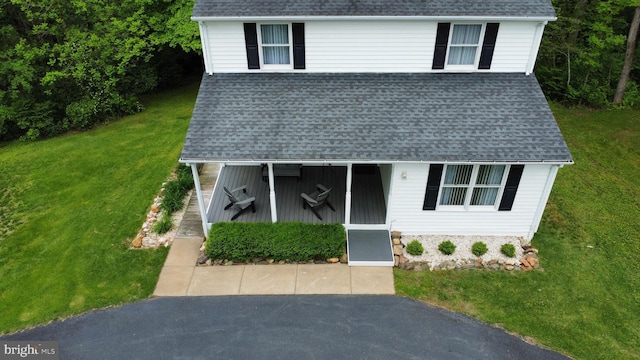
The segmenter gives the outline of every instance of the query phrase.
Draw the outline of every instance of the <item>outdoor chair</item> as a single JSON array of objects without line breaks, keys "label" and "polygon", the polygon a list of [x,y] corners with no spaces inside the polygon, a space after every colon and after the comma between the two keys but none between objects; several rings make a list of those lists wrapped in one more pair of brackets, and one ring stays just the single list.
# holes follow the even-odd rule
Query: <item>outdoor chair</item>
[{"label": "outdoor chair", "polygon": [[332,188],[327,188],[321,184],[317,184],[317,190],[311,193],[312,194],[300,193],[303,200],[303,209],[309,207],[314,214],[319,218],[317,219],[323,220],[319,214],[317,210],[326,204],[331,210],[335,212],[335,209],[332,205],[328,200]]},{"label": "outdoor chair", "polygon": [[237,208],[239,210],[231,219],[232,221],[237,219],[241,215],[250,209],[251,209],[254,214],[256,212],[255,203],[255,197],[251,197],[246,194],[246,185],[230,190],[225,186],[223,186],[224,191],[228,198],[230,202],[224,209],[227,210],[233,207]]}]

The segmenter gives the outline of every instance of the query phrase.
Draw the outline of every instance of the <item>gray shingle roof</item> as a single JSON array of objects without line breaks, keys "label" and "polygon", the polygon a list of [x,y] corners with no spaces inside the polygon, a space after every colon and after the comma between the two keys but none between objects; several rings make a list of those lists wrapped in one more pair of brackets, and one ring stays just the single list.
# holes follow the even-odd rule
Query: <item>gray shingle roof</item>
[{"label": "gray shingle roof", "polygon": [[528,17],[555,17],[555,13],[550,0],[245,0],[196,0],[193,11],[193,17],[205,17],[209,16],[222,17],[290,16],[438,16],[505,16]]},{"label": "gray shingle roof", "polygon": [[329,160],[390,161],[529,161],[570,162],[570,154],[535,76],[513,73],[436,74],[432,73],[368,74],[250,73],[204,75],[181,156],[183,161],[264,161],[268,160],[317,161]]}]

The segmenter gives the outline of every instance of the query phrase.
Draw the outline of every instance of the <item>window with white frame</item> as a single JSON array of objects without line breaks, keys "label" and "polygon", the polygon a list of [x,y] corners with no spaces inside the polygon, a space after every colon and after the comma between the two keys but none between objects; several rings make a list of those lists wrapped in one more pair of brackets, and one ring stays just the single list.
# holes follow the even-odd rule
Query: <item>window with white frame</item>
[{"label": "window with white frame", "polygon": [[506,173],[506,165],[447,165],[443,178],[439,204],[445,206],[462,206],[465,208],[472,206],[488,206],[495,207],[499,199],[499,195],[504,185],[504,181]]},{"label": "window with white frame", "polygon": [[474,66],[476,64],[479,52],[481,37],[483,26],[480,24],[453,24],[453,28],[450,35],[447,65],[459,66],[460,65]]},{"label": "window with white frame", "polygon": [[259,40],[262,64],[266,67],[290,67],[292,63],[291,57],[292,57],[290,30],[288,24],[260,24]]}]

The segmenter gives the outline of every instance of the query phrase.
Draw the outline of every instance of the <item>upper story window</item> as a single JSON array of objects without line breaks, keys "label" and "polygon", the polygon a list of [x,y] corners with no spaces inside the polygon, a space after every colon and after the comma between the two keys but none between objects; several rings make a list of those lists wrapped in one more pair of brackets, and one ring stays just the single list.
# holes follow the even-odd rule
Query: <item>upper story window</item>
[{"label": "upper story window", "polygon": [[305,69],[305,28],[304,23],[276,24],[267,24],[243,23],[244,30],[247,61],[248,69],[253,70],[278,70]]},{"label": "upper story window", "polygon": [[499,23],[473,24],[462,24],[438,23],[437,28],[432,67],[433,70],[486,70],[490,69],[499,28]]},{"label": "upper story window", "polygon": [[483,29],[482,25],[478,24],[454,24],[449,43],[448,56],[447,65],[468,65],[475,66],[478,55],[478,49],[480,45],[481,34]]},{"label": "upper story window", "polygon": [[261,53],[262,64],[266,66],[275,65],[286,65],[286,67],[290,67],[292,55],[289,24],[260,24],[259,40]]}]

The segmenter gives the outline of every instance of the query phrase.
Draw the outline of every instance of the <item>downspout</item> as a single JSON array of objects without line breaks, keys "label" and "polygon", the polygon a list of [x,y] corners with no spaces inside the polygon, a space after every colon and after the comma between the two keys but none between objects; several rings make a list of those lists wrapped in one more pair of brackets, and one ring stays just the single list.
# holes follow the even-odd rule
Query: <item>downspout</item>
[{"label": "downspout", "polygon": [[548,21],[545,21],[537,24],[535,33],[534,38],[532,42],[531,50],[527,67],[525,70],[525,73],[528,77],[532,73],[534,68],[541,42],[543,36],[544,28]]},{"label": "downspout", "polygon": [[197,198],[198,203],[201,216],[203,230],[205,238],[208,237],[208,220],[206,215],[206,211],[204,202],[204,198],[202,192],[201,185],[197,168],[197,165],[194,163],[188,165],[190,165],[192,171]]},{"label": "downspout", "polygon": [[531,225],[527,240],[531,240],[538,229],[542,218],[542,215],[546,206],[553,185],[560,165],[552,165],[550,168],[543,192]]},{"label": "downspout", "polygon": [[208,39],[207,26],[205,22],[199,20],[199,27],[202,50],[205,68],[205,72],[210,75],[212,75],[213,71],[211,63],[211,58],[209,53],[207,43],[208,45]]}]

